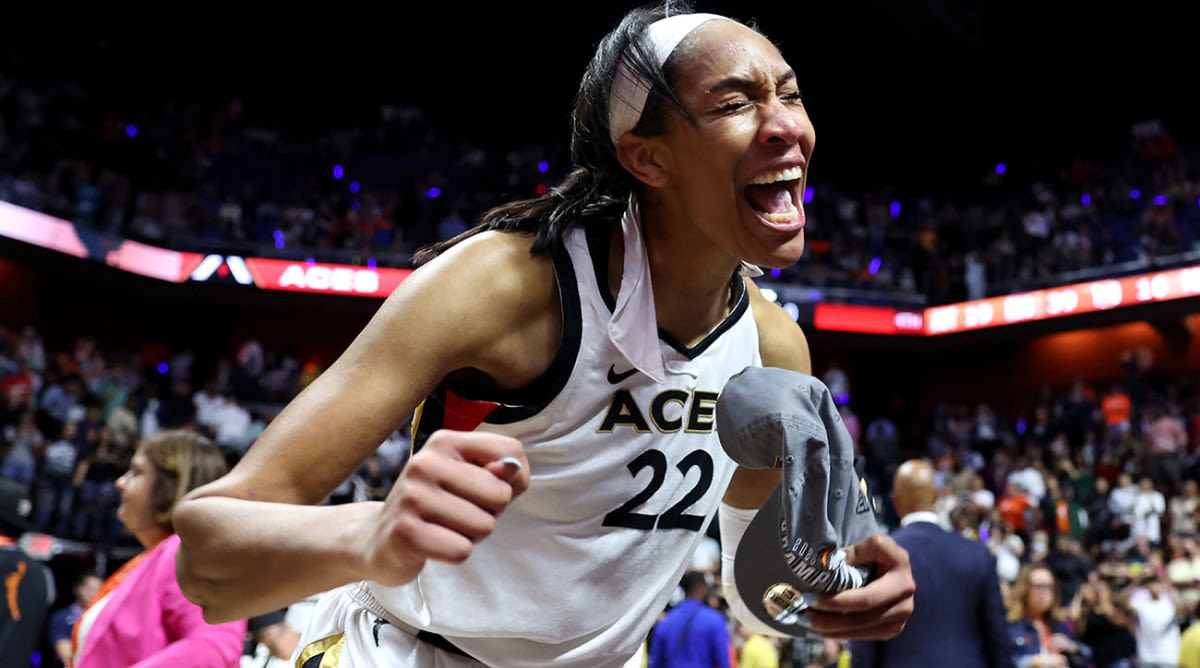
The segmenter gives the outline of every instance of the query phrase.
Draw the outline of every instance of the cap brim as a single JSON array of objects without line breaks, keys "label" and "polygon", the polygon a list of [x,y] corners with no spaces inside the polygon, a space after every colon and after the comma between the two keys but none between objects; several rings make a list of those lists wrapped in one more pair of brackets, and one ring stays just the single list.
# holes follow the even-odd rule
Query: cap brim
[{"label": "cap brim", "polygon": [[[812,596],[786,561],[781,536],[781,485],[775,488],[748,526],[736,550],[734,565],[734,578],[739,595],[750,610],[760,621],[785,634],[795,636],[809,632],[806,618],[794,612],[806,608],[808,599],[802,598]],[[768,610],[768,593],[774,590],[782,596],[772,597],[772,609]],[[789,611],[787,607],[789,594],[798,597]],[[790,588],[790,592],[784,588],[774,589],[778,584]]]}]

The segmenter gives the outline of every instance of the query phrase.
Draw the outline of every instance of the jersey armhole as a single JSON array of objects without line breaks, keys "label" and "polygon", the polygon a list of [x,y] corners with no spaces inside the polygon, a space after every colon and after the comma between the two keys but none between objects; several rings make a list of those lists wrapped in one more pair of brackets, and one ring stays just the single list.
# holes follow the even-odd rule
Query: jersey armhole
[{"label": "jersey armhole", "polygon": [[443,382],[423,401],[415,413],[412,428],[413,453],[418,450],[431,433],[438,429],[473,430],[483,423],[508,424],[534,416],[546,407],[566,386],[578,356],[582,334],[582,316],[578,285],[571,258],[561,238],[549,248],[558,286],[563,322],[562,337],[558,350],[545,372],[525,387],[510,389],[498,388],[474,392],[451,390]]}]

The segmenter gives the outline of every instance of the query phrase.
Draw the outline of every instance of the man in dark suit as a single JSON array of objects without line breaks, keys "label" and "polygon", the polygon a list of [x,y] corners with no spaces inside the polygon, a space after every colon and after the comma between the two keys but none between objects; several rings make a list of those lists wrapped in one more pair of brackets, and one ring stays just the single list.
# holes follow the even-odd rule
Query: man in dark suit
[{"label": "man in dark suit", "polygon": [[933,511],[937,491],[932,467],[926,461],[910,460],[903,463],[895,472],[892,499],[902,524],[891,535],[909,553],[916,590],[913,612],[902,633],[888,641],[855,641],[850,644],[851,668],[1010,668],[1006,619],[994,557],[985,546],[944,529]]}]

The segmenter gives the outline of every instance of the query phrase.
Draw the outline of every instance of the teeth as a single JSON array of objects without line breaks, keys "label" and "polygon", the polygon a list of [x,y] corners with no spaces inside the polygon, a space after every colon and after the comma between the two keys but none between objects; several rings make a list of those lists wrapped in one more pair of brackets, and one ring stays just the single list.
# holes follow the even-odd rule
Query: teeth
[{"label": "teeth", "polygon": [[779,224],[793,222],[799,215],[799,210],[793,203],[789,211],[778,213],[759,213],[767,222]]},{"label": "teeth", "polygon": [[760,175],[754,178],[750,183],[752,185],[763,185],[783,181],[788,181],[800,179],[803,175],[803,169],[799,166]]}]

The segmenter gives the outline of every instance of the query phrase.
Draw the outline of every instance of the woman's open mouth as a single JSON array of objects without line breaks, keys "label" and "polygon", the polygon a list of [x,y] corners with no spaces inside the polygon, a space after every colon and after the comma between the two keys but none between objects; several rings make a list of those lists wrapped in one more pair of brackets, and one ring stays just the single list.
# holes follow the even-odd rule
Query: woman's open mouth
[{"label": "woman's open mouth", "polygon": [[756,176],[745,189],[744,194],[746,200],[758,215],[768,226],[781,230],[792,231],[803,228],[805,219],[801,191],[803,168],[797,166],[766,173]]}]

